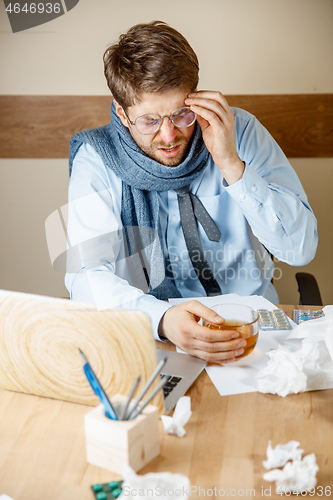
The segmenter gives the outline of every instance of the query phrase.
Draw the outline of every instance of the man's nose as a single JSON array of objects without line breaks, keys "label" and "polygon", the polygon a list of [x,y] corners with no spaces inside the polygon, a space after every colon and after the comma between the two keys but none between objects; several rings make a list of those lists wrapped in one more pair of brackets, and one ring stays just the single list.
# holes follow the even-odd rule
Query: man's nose
[{"label": "man's nose", "polygon": [[174,140],[177,135],[178,130],[173,124],[169,117],[165,117],[159,130],[159,133],[160,139],[167,143],[170,143]]}]

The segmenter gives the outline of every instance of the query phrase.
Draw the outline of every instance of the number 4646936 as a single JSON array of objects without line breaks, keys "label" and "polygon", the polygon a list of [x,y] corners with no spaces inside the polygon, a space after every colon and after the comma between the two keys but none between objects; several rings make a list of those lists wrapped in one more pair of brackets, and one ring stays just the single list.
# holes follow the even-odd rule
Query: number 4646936
[{"label": "number 4646936", "polygon": [[331,496],[331,488],[330,486],[324,487],[320,486],[315,487],[308,491],[306,490],[285,490],[287,489],[281,487],[277,488],[277,489],[276,493],[282,496],[282,495],[289,496],[292,494],[298,496],[300,496],[299,495],[303,497],[309,495],[310,497],[316,495],[319,497],[324,496],[329,497],[327,496]]},{"label": "number 4646936", "polygon": [[25,3],[23,7],[18,3],[14,3],[12,8],[12,3],[9,3],[6,9],[7,12],[17,14],[21,12],[33,14],[36,13],[49,13],[47,14],[55,13],[57,14],[61,12],[61,7],[60,3],[54,3],[56,4],[48,3],[45,4],[40,2],[41,3],[30,3],[32,4]]}]

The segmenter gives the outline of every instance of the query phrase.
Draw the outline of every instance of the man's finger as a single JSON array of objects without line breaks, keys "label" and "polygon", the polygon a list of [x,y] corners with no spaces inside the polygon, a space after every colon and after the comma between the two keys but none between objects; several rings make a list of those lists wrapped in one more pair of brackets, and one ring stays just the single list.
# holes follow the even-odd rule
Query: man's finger
[{"label": "man's finger", "polygon": [[215,353],[207,353],[207,352],[196,349],[189,351],[189,354],[200,358],[212,363],[217,363],[219,364],[232,361],[235,361],[235,357],[240,355],[243,354],[244,350],[242,347],[241,349],[230,351]]},{"label": "man's finger", "polygon": [[224,95],[219,91],[198,90],[200,91],[198,91],[194,93],[191,93],[187,96],[190,98],[200,97],[206,99],[215,100],[213,101],[218,101],[224,110],[227,114],[232,113],[232,111]]},{"label": "man's finger", "polygon": [[220,121],[226,124],[231,121],[231,117],[221,104],[221,103],[215,100],[200,98],[199,96],[197,97],[185,100],[185,104],[191,107],[195,107],[196,112],[202,109],[209,111],[214,115],[218,117]]},{"label": "man's finger", "polygon": [[199,116],[206,120],[210,125],[212,125],[223,126],[226,131],[228,128],[228,118],[225,116],[221,117],[222,113],[221,111],[219,115],[217,112],[211,110],[206,107],[199,105],[191,104],[190,107],[191,110],[196,113],[197,117]]},{"label": "man's finger", "polygon": [[217,342],[209,343],[198,340],[195,340],[193,344],[193,349],[201,350],[202,351],[213,354],[219,354],[224,353],[230,351],[235,351],[241,349],[246,346],[246,342],[243,338],[240,338],[229,341]]},{"label": "man's finger", "polygon": [[224,319],[211,309],[201,303],[201,302],[194,300],[184,303],[184,309],[193,314],[199,318],[203,318],[209,323],[217,324],[220,325],[224,323]]},{"label": "man's finger", "polygon": [[188,325],[185,332],[195,339],[203,342],[210,343],[222,342],[229,341],[234,339],[238,339],[240,335],[238,331],[230,329],[226,330],[222,329],[212,329],[205,326],[200,325],[195,322],[188,323]]}]

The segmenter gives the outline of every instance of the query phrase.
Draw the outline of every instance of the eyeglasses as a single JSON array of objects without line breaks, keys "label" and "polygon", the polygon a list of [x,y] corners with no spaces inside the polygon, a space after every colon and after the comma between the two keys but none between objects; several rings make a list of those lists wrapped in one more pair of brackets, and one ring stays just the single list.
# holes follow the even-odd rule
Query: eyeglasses
[{"label": "eyeglasses", "polygon": [[173,111],[170,115],[165,116],[161,116],[157,114],[148,114],[139,116],[133,123],[130,119],[125,111],[124,111],[128,120],[130,124],[135,126],[139,133],[146,135],[153,134],[157,132],[160,128],[162,124],[164,118],[169,118],[175,127],[180,128],[186,128],[190,126],[194,123],[196,119],[196,115],[190,108],[185,106],[177,109]]}]

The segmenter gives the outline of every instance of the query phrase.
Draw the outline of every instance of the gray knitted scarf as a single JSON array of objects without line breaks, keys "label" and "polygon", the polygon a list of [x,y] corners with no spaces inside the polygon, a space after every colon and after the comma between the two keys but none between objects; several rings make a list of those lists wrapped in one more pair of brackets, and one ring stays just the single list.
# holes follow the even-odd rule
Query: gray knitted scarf
[{"label": "gray knitted scarf", "polygon": [[143,271],[146,283],[147,292],[162,300],[174,297],[181,297],[174,283],[169,260],[165,252],[166,246],[159,222],[159,197],[157,192],[180,188],[191,183],[206,166],[209,154],[202,138],[200,127],[196,124],[195,130],[189,145],[186,157],[178,166],[171,167],[165,166],[147,156],[138,146],[133,139],[127,127],[123,125],[116,113],[114,103],[111,104],[111,122],[103,127],[90,130],[85,130],[73,136],[70,142],[69,171],[71,175],[73,161],[78,150],[83,143],[88,143],[95,149],[106,166],[112,170],[122,181],[122,192],[121,217],[126,237],[128,255],[132,257],[132,267],[137,274]]}]

